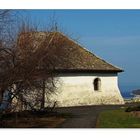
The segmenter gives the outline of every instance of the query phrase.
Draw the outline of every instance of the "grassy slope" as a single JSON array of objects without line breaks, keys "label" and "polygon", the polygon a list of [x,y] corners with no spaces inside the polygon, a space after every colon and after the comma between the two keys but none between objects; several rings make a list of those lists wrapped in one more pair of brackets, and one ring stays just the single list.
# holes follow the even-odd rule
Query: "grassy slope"
[{"label": "grassy slope", "polygon": [[100,113],[97,123],[97,127],[102,128],[140,128],[140,118],[132,116],[130,113],[124,111],[124,109],[119,109],[121,110],[111,110],[105,111]]}]

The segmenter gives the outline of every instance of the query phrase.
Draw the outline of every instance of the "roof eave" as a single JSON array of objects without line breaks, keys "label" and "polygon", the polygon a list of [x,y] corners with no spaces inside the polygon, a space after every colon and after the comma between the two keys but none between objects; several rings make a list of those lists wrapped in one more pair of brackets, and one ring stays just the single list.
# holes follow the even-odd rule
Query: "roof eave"
[{"label": "roof eave", "polygon": [[54,72],[59,73],[118,73],[123,72],[125,71],[120,69],[116,70],[97,70],[85,69],[87,70],[83,69],[57,69],[55,70],[54,71]]}]

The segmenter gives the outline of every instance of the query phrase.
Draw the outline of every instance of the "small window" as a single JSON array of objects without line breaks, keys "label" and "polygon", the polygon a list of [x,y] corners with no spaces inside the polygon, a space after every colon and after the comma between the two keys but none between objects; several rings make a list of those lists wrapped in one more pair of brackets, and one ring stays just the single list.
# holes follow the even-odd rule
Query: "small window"
[{"label": "small window", "polygon": [[93,82],[94,86],[94,90],[96,91],[100,91],[101,89],[101,82],[100,78],[96,78],[95,80],[94,78],[94,84]]}]

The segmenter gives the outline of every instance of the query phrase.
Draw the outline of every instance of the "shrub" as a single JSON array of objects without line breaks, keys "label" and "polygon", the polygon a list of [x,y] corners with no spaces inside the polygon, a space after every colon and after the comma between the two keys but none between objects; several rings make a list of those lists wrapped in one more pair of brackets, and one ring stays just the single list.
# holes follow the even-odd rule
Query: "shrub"
[{"label": "shrub", "polygon": [[127,108],[126,108],[125,112],[138,111],[140,111],[140,106],[131,106]]}]

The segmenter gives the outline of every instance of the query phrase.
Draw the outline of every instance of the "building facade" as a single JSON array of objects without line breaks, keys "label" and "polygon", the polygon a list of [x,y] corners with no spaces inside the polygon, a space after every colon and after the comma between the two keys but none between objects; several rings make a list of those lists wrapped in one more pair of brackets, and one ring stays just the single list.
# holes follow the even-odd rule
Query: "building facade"
[{"label": "building facade", "polygon": [[[119,68],[103,60],[92,53],[64,35],[60,33],[57,33],[57,37],[59,36],[65,40],[69,41],[70,46],[62,46],[65,47],[65,52],[62,59],[56,68],[57,78],[58,80],[57,85],[57,89],[55,94],[47,95],[46,100],[46,106],[51,105],[55,102],[58,107],[78,106],[93,105],[114,104],[124,104],[124,101],[121,95],[118,85],[118,73],[124,71]],[[65,64],[63,60],[63,58],[65,60]]]}]

